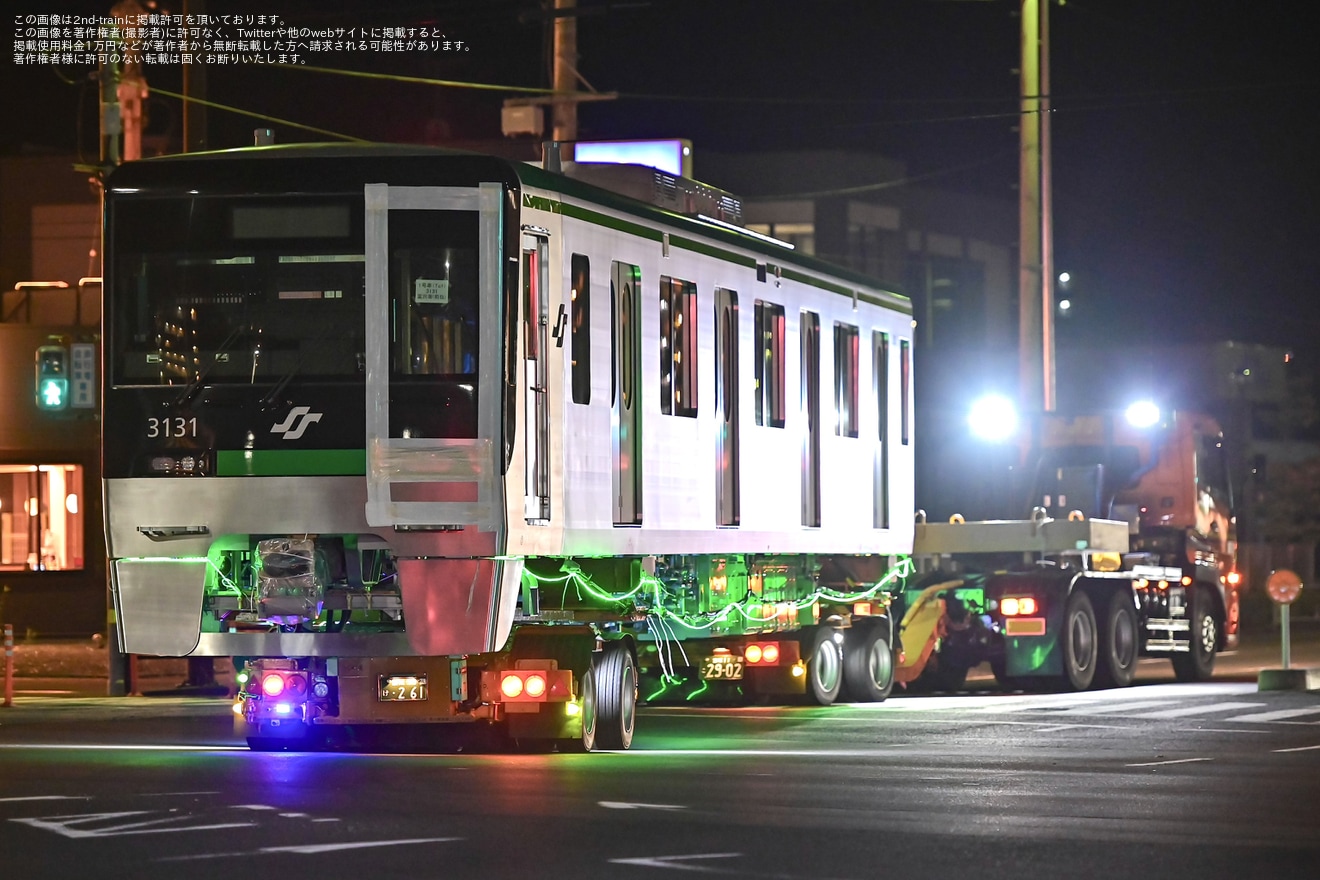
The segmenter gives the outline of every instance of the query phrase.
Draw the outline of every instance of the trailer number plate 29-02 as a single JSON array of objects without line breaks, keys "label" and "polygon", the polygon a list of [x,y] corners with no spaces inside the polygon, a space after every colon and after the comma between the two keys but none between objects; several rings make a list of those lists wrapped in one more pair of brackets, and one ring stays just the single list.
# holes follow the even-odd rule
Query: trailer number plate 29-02
[{"label": "trailer number plate 29-02", "polygon": [[707,680],[723,680],[730,681],[743,679],[744,661],[742,657],[729,654],[706,657],[701,664],[700,673],[701,678]]},{"label": "trailer number plate 29-02", "polygon": [[428,699],[427,692],[427,675],[392,675],[380,676],[378,699],[383,702],[408,701],[423,701]]}]

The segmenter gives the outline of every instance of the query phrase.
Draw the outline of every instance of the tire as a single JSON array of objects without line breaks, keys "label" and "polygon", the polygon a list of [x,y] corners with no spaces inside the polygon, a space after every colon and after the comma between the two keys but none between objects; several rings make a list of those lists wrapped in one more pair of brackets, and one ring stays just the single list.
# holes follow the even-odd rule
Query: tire
[{"label": "tire", "polygon": [[636,664],[628,644],[621,641],[607,643],[593,669],[594,698],[593,743],[587,744],[585,710],[583,722],[584,733],[583,744],[589,750],[625,750],[631,747],[635,726],[637,698],[637,677]]},{"label": "tire", "polygon": [[597,749],[597,739],[599,730],[598,721],[598,711],[595,680],[595,670],[594,665],[588,667],[583,673],[580,681],[581,699],[581,741],[583,751],[590,752]]},{"label": "tire", "polygon": [[1098,664],[1099,644],[1097,622],[1093,606],[1087,594],[1079,589],[1074,589],[1065,605],[1063,625],[1060,641],[1064,673],[1062,682],[1067,690],[1084,691],[1091,687],[1094,681]]},{"label": "tire", "polygon": [[1099,663],[1095,677],[1095,687],[1128,687],[1133,681],[1137,666],[1140,640],[1137,616],[1131,595],[1121,590],[1114,593],[1108,601],[1100,632],[1100,648]]},{"label": "tire", "polygon": [[1210,600],[1203,589],[1195,589],[1191,601],[1191,614],[1190,651],[1185,653],[1174,653],[1171,658],[1176,679],[1181,682],[1196,682],[1209,680],[1213,674],[1215,662],[1215,652],[1219,634],[1219,623],[1213,613]]},{"label": "tire", "polygon": [[895,665],[895,654],[887,635],[888,628],[882,621],[871,621],[853,627],[846,631],[843,649],[843,672],[844,688],[848,699],[858,702],[882,702],[889,696],[894,686]]},{"label": "tire", "polygon": [[843,653],[841,644],[835,638],[840,632],[832,627],[822,626],[812,629],[802,642],[803,654],[807,659],[806,696],[809,702],[823,706],[831,705],[838,699],[843,685]]}]

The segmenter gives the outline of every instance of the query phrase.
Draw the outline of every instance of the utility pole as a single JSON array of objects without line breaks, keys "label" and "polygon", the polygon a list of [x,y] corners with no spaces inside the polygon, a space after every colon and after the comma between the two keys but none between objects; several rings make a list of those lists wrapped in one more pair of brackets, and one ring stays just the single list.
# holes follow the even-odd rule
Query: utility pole
[{"label": "utility pole", "polygon": [[1049,0],[1021,0],[1021,40],[1020,177],[1019,288],[1020,404],[1025,412],[1034,410],[1038,404],[1046,412],[1056,409],[1053,311],[1054,287],[1052,245],[1052,214],[1050,174],[1048,12]]},{"label": "utility pole", "polygon": [[[557,92],[571,92],[576,90],[577,62],[576,0],[555,0],[555,17],[553,23],[553,89]],[[577,102],[572,99],[560,99],[552,105],[552,139],[560,144],[577,140]]]}]

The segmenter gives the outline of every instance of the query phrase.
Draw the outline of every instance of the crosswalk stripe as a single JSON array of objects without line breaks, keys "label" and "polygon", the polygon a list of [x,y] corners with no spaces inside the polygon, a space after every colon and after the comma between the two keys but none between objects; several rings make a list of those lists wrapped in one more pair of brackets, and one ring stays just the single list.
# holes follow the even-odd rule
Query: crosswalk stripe
[{"label": "crosswalk stripe", "polygon": [[1229,701],[1223,702],[1190,706],[1174,709],[1168,709],[1151,712],[1143,712],[1135,713],[1130,717],[1149,719],[1163,719],[1183,717],[1207,713],[1259,707],[1266,704],[1258,703]]},{"label": "crosswalk stripe", "polygon": [[1111,714],[1170,705],[1174,700],[1140,700],[1124,703],[1110,704],[1091,706],[1079,706],[1068,709],[1060,714],[1079,715]]},{"label": "crosswalk stripe", "polygon": [[[1223,720],[1227,721],[1254,722],[1266,722],[1310,715],[1320,715],[1320,705],[1307,708],[1299,709],[1280,710],[1235,716]],[[1313,723],[1320,723],[1319,718]]]}]

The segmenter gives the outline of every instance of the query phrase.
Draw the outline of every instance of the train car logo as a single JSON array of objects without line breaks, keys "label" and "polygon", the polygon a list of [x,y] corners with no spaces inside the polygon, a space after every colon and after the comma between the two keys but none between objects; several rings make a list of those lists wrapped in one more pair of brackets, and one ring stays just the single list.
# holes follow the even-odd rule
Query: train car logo
[{"label": "train car logo", "polygon": [[319,421],[323,414],[318,412],[312,413],[309,406],[299,406],[293,408],[284,420],[271,428],[271,433],[281,433],[284,440],[295,440],[301,438],[307,427],[311,424]]}]

